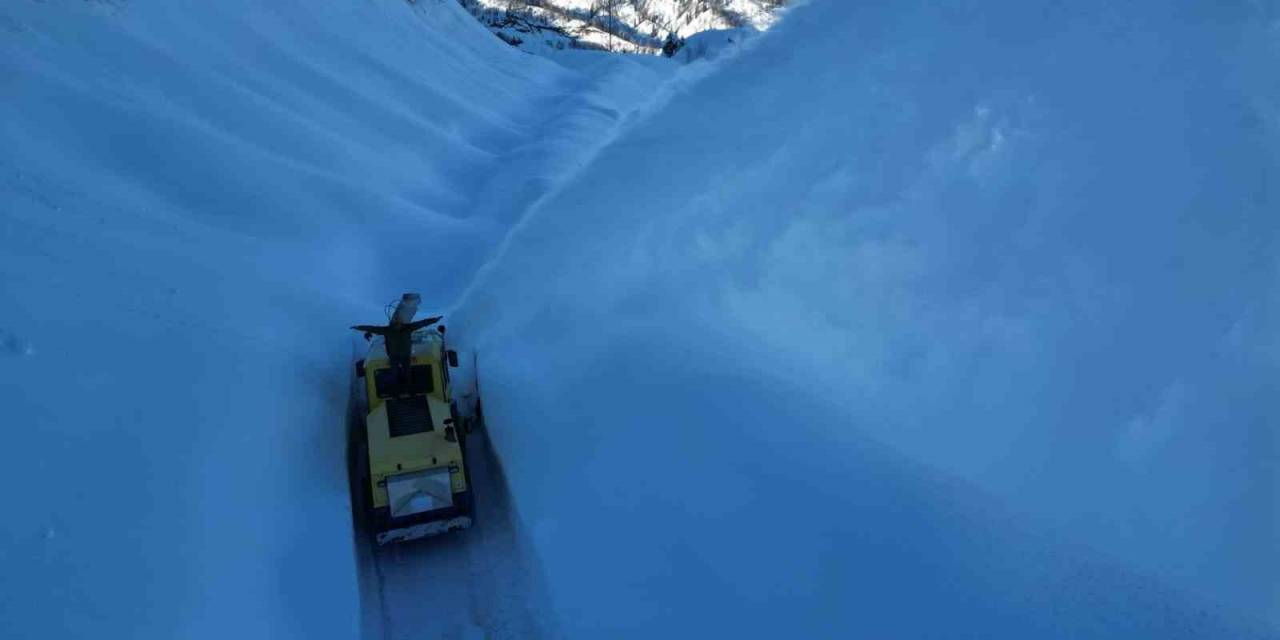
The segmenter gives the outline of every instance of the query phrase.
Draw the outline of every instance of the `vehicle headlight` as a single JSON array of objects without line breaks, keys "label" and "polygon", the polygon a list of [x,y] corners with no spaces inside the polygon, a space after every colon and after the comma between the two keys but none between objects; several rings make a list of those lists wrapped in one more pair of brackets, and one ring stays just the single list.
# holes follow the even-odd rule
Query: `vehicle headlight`
[{"label": "vehicle headlight", "polygon": [[395,475],[389,477],[386,482],[391,517],[403,517],[446,507],[452,506],[452,488],[449,468],[438,468]]}]

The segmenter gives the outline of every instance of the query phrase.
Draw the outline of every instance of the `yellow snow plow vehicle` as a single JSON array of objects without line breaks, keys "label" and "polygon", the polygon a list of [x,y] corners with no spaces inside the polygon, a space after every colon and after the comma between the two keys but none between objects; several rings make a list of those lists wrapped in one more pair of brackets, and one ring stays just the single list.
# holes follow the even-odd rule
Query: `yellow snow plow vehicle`
[{"label": "yellow snow plow vehicle", "polygon": [[371,342],[366,358],[356,363],[356,375],[363,380],[363,447],[357,441],[361,464],[357,464],[369,518],[378,545],[420,538],[472,526],[473,498],[465,453],[468,427],[451,396],[449,369],[457,366],[457,354],[446,347],[444,326],[428,327],[440,318],[411,322],[417,307],[417,295],[407,293],[398,306],[391,323],[385,326],[357,326]]}]

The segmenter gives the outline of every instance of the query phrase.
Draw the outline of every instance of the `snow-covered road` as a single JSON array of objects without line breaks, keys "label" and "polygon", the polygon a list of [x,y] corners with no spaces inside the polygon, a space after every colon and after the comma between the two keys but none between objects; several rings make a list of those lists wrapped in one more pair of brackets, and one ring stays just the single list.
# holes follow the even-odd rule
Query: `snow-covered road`
[{"label": "snow-covered road", "polygon": [[[531,554],[526,531],[521,531],[499,460],[483,427],[470,437],[468,455],[477,503],[477,521],[470,530],[430,539],[378,548],[353,513],[363,632],[366,639],[403,640],[429,638],[494,640],[557,637],[557,626],[541,572]],[[542,197],[576,172],[623,127],[627,118],[661,96],[660,85],[671,77],[675,67],[665,60],[588,52],[565,52],[556,58],[569,69],[554,87],[530,102],[528,123],[502,143],[502,152],[474,173],[474,184],[466,190],[464,209],[468,218],[499,229],[518,222]],[[470,278],[459,278],[446,286],[425,292],[425,307],[441,308],[452,301]],[[487,255],[473,250],[458,252],[444,246],[453,270],[465,274],[478,268]]]},{"label": "snow-covered road", "polygon": [[[468,439],[468,456],[477,503],[477,519],[472,529],[430,539],[378,548],[357,521],[355,537],[361,594],[362,628],[366,640],[410,640],[427,638],[494,640],[560,637],[541,572],[532,556],[527,532],[520,528],[500,463],[483,427]],[[672,76],[673,65],[659,59],[632,58],[593,52],[566,52],[557,58],[573,70],[558,89],[540,98],[529,111],[544,120],[531,122],[488,167],[476,173],[480,182],[469,192],[468,216],[501,226],[517,223],[543,196],[585,164],[624,124],[629,115],[661,96],[659,85]],[[454,287],[427,292],[427,304],[439,307],[452,300],[467,280],[458,280]],[[455,261],[479,267],[485,254],[456,255]]]},{"label": "snow-covered road", "polygon": [[473,432],[467,442],[472,484],[478,500],[475,523],[471,529],[444,536],[378,548],[355,516],[357,554],[360,576],[363,637],[367,640],[411,640],[425,638],[458,639],[534,639],[556,637],[555,624],[544,581],[516,521],[501,468],[483,428]]}]

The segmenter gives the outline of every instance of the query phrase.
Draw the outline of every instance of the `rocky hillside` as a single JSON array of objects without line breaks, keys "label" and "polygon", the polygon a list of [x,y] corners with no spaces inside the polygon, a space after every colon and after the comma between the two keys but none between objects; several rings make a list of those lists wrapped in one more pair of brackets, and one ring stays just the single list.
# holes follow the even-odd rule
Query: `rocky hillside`
[{"label": "rocky hillside", "polygon": [[514,46],[533,51],[552,49],[587,48],[636,53],[660,53],[666,44],[668,52],[690,35],[713,29],[766,28],[774,21],[778,9],[787,4],[787,0],[458,0],[501,38]]}]

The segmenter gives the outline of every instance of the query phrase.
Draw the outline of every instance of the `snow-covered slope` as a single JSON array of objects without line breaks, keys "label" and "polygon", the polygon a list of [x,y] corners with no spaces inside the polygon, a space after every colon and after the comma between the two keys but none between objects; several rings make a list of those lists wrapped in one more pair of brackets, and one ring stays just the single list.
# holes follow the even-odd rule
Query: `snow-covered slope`
[{"label": "snow-covered slope", "polygon": [[[359,606],[343,455],[351,357],[360,340],[346,326],[376,320],[385,300],[412,289],[437,308],[450,301],[513,219],[565,172],[574,170],[632,105],[644,103],[658,76],[622,58],[574,72],[504,46],[453,2],[244,0],[198,3],[53,1],[0,4],[0,371],[2,515],[0,519],[0,638],[353,638]],[[432,616],[435,631],[485,633],[484,600]]]},{"label": "snow-covered slope", "polygon": [[[447,603],[431,597],[473,564],[391,565],[375,577],[412,616],[380,628],[383,636],[510,637],[556,628],[574,637],[740,637],[1277,638],[1277,426],[1280,422],[1280,243],[1276,11],[1267,5],[1072,2],[874,4],[812,0],[700,83],[661,95],[666,106],[644,121],[626,114],[652,98],[666,61],[570,54],[561,65],[505,47],[451,1],[48,2],[0,4],[0,458],[0,638],[354,638],[360,618],[342,446],[355,337],[341,333],[402,290],[420,289],[435,307],[450,302],[497,242],[501,250],[448,319],[455,336],[478,350],[490,426],[524,530],[550,583],[551,612],[515,600],[498,559]],[[522,547],[504,535],[467,549]],[[400,558],[432,558],[463,538]]]},{"label": "snow-covered slope", "polygon": [[459,0],[479,19],[509,43],[534,52],[556,49],[585,47],[636,53],[658,53],[670,35],[682,39],[707,30],[740,29],[762,30],[774,24],[785,0]]},{"label": "snow-covered slope", "polygon": [[817,0],[798,8],[739,57],[622,136],[572,182],[528,215],[458,307],[464,340],[479,350],[488,419],[523,520],[531,525],[557,606],[573,637],[1209,638],[1280,637],[1280,467],[1280,158],[1279,15],[1271,4],[1116,3],[857,3]]}]

